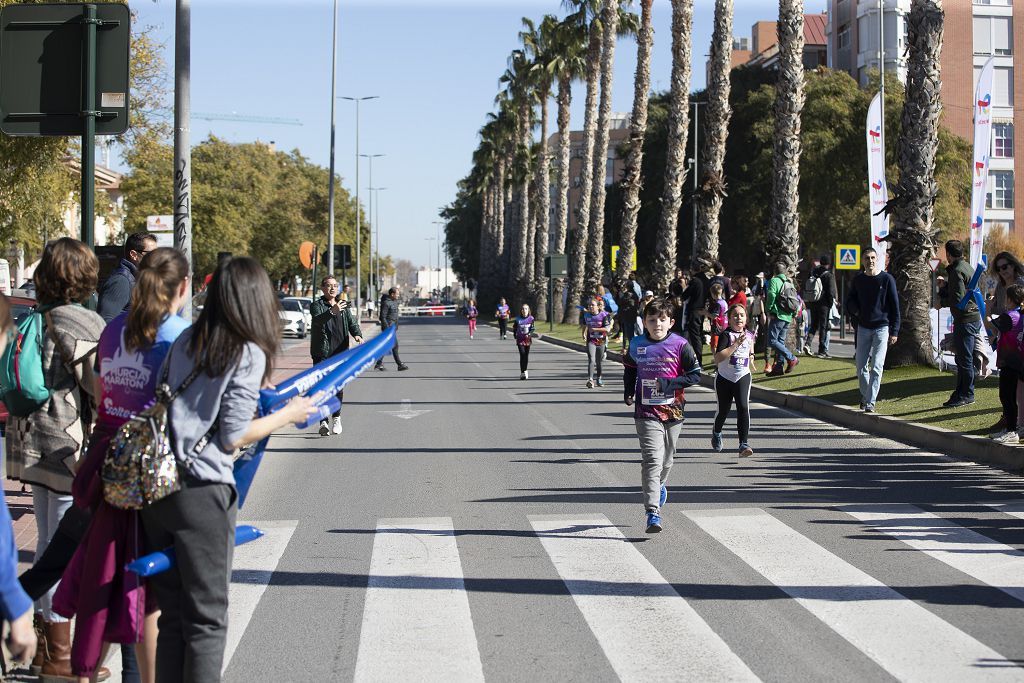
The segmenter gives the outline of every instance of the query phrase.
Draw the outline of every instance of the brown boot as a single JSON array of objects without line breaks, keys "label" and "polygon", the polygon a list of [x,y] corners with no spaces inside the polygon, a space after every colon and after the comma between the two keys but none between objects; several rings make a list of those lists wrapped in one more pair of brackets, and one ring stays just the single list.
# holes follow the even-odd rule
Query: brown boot
[{"label": "brown boot", "polygon": [[31,674],[38,675],[45,660],[46,650],[46,636],[42,614],[37,612],[33,616],[33,625],[37,640],[37,648],[36,653],[30,665]]},{"label": "brown boot", "polygon": [[72,674],[70,658],[71,647],[70,636],[70,621],[63,622],[43,622],[47,645],[45,657],[40,673],[40,678],[44,681],[77,681],[77,677]]}]

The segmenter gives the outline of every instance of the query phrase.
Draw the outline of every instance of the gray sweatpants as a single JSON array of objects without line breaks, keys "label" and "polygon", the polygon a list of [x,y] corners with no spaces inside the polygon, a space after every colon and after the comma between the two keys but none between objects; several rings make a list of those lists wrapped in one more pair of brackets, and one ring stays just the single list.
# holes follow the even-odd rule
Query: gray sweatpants
[{"label": "gray sweatpants", "polygon": [[606,353],[606,349],[605,345],[599,345],[587,343],[588,365],[588,379],[595,379],[594,371],[596,366],[596,378],[602,378],[603,361]]},{"label": "gray sweatpants", "polygon": [[640,443],[642,462],[642,484],[645,508],[649,511],[659,509],[661,487],[666,481],[673,464],[677,441],[684,421],[664,422],[653,419],[635,419],[636,429]]}]

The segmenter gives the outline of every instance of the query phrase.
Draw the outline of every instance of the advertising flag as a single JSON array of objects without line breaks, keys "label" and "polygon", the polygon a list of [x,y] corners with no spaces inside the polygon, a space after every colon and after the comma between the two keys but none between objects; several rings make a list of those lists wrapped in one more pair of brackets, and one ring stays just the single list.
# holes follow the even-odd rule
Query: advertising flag
[{"label": "advertising flag", "polygon": [[881,264],[885,264],[885,257],[888,242],[883,240],[889,233],[889,217],[881,212],[888,199],[885,171],[885,151],[883,145],[882,114],[881,93],[874,97],[869,108],[866,124],[870,217],[871,238],[870,243],[876,250]]},{"label": "advertising flag", "polygon": [[970,237],[970,262],[972,266],[977,266],[982,257],[985,235],[984,214],[985,210],[989,167],[989,155],[991,147],[992,119],[992,90],[994,58],[989,58],[980,73],[974,100],[974,161],[972,171],[972,189]]}]

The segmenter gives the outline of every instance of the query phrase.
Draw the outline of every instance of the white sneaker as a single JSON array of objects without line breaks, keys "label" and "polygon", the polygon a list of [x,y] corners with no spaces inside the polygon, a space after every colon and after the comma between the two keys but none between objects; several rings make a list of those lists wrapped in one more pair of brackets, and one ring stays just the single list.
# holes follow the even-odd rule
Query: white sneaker
[{"label": "white sneaker", "polygon": [[1008,433],[1006,429],[990,434],[989,438],[994,440],[999,439],[1006,435]]},{"label": "white sneaker", "polygon": [[319,424],[319,432],[320,436],[326,436],[330,434],[330,428],[327,420],[321,420]]},{"label": "white sneaker", "polygon": [[333,434],[337,435],[341,434],[343,430],[342,423],[339,417],[334,417],[333,422],[333,426],[332,430]]},{"label": "white sneaker", "polygon": [[1006,444],[1010,445],[1014,444],[1018,444],[1020,441],[1018,433],[1015,431],[1009,431],[994,439],[998,443]]},{"label": "white sneaker", "polygon": [[523,377],[524,379],[528,379],[529,377],[528,370],[523,372]]},{"label": "white sneaker", "polygon": [[587,383],[586,384],[586,388],[590,389],[594,388],[594,383],[592,379],[588,379]]}]

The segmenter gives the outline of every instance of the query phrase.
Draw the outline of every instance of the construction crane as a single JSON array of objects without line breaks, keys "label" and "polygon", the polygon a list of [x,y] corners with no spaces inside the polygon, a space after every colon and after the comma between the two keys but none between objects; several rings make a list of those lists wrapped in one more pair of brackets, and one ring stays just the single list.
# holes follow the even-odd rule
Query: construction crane
[{"label": "construction crane", "polygon": [[301,126],[304,124],[300,120],[292,118],[258,116],[246,115],[234,113],[227,114],[202,112],[191,112],[191,117],[197,119],[213,121],[230,121],[250,123],[262,123],[278,125],[288,125]]}]

